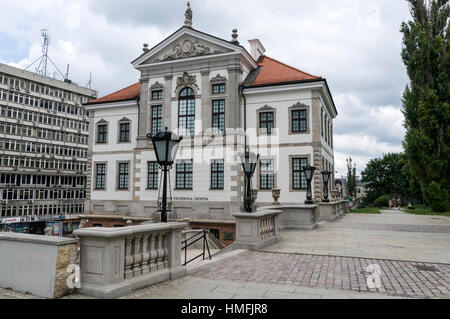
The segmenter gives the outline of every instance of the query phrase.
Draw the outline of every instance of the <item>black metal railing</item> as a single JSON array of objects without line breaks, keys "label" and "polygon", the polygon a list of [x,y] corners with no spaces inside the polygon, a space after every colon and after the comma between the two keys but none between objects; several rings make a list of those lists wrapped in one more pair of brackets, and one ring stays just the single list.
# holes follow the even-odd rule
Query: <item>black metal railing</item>
[{"label": "black metal railing", "polygon": [[[205,260],[206,250],[207,250],[210,261],[212,259],[211,256],[208,242],[207,238],[208,230],[202,230],[204,231],[198,233],[191,237],[186,239],[187,240],[182,241],[182,246],[183,244],[182,251],[184,248],[185,259],[183,266],[185,266],[189,263],[201,257]],[[193,258],[188,261],[187,258],[187,249],[188,247],[201,240],[203,240],[203,251],[197,256]],[[192,241],[193,242],[188,243],[191,239]],[[194,240],[195,237],[199,237]]]}]

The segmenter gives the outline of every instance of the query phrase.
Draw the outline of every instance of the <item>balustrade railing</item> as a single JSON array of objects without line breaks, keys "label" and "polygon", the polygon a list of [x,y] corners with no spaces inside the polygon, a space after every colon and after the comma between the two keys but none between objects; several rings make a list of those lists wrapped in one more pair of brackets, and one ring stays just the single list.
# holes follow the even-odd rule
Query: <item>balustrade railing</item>
[{"label": "balustrade railing", "polygon": [[260,219],[260,237],[261,239],[265,239],[273,237],[275,237],[275,216],[271,215],[264,217]]},{"label": "balustrade railing", "polygon": [[158,232],[154,233],[139,234],[125,238],[125,263],[124,278],[130,278],[135,277],[168,267],[168,232]]},{"label": "balustrade railing", "polygon": [[80,238],[81,256],[80,260],[81,274],[81,292],[93,296],[105,298],[114,298],[125,294],[135,289],[166,280],[178,278],[186,274],[186,268],[181,266],[181,232],[188,224],[176,223],[164,223],[148,224],[118,228],[85,228],[77,230],[73,233]]}]

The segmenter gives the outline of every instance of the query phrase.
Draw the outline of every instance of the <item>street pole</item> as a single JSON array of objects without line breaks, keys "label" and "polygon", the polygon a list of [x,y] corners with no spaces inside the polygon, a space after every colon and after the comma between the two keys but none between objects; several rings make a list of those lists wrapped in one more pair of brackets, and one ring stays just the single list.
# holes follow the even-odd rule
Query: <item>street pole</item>
[{"label": "street pole", "polygon": [[164,176],[163,189],[162,206],[161,217],[161,222],[166,223],[167,223],[167,207],[166,209],[167,201],[167,170],[168,172],[167,166],[163,166],[163,172]]}]

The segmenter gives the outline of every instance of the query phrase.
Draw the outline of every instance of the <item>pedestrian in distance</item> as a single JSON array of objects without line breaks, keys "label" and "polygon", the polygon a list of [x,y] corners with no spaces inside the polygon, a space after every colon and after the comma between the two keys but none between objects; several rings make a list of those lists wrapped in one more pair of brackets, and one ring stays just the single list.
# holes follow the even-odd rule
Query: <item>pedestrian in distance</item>
[{"label": "pedestrian in distance", "polygon": [[401,206],[401,201],[399,197],[397,200],[397,210],[400,210]]},{"label": "pedestrian in distance", "polygon": [[393,201],[392,200],[393,199],[389,200],[388,205],[390,210],[391,210],[393,206]]}]

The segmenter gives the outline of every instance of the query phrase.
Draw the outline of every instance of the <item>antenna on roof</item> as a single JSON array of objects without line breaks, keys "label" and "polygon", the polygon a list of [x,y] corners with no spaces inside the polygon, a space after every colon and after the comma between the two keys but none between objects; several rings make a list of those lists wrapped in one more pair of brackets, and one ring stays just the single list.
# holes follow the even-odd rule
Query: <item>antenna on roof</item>
[{"label": "antenna on roof", "polygon": [[65,80],[68,80],[69,78],[69,70],[70,66],[71,65],[67,64],[67,69],[65,77]]},{"label": "antenna on roof", "polygon": [[49,76],[48,72],[48,61],[51,61],[50,62],[62,77],[64,79],[66,79],[64,75],[61,72],[56,66],[48,55],[48,50],[51,42],[50,41],[50,34],[48,29],[41,29],[41,36],[44,38],[42,48],[42,54],[40,57],[27,67],[24,69],[26,70],[36,63],[36,62],[40,61],[38,66],[35,70],[36,73],[45,76]]},{"label": "antenna on roof", "polygon": [[90,77],[88,83],[86,85],[87,88],[91,89],[92,83],[92,72],[90,72]]}]

